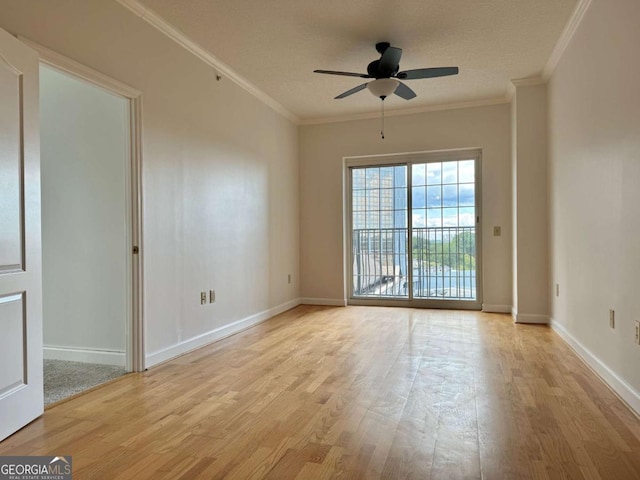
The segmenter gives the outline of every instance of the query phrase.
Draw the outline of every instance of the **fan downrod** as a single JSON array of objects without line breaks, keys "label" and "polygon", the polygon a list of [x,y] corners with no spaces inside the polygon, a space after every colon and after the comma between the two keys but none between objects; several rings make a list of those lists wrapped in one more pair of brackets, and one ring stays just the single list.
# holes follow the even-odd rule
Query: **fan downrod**
[{"label": "fan downrod", "polygon": [[390,43],[388,42],[380,42],[376,44],[375,47],[378,53],[382,55],[390,46]]}]

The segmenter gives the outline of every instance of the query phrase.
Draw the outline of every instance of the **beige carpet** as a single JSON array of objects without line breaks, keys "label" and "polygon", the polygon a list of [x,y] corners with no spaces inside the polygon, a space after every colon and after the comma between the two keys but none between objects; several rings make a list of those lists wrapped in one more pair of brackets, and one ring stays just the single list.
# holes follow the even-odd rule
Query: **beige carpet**
[{"label": "beige carpet", "polygon": [[117,366],[94,364],[68,361],[44,359],[44,388],[45,406],[53,403],[125,374],[126,372],[125,368]]}]

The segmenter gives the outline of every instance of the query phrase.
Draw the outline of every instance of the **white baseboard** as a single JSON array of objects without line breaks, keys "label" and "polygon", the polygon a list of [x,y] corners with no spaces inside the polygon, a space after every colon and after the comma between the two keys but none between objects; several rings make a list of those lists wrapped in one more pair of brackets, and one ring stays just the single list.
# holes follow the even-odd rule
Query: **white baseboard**
[{"label": "white baseboard", "polygon": [[482,310],[483,312],[492,313],[511,313],[512,311],[512,306],[508,305],[491,305],[483,304],[482,306]]},{"label": "white baseboard", "polygon": [[45,345],[43,349],[43,358],[50,359],[107,365],[112,365],[126,367],[126,355],[124,351],[101,350],[95,349],[82,349],[76,348]]},{"label": "white baseboard", "polygon": [[146,356],[145,366],[148,368],[202,347],[254,326],[277,315],[300,305],[300,299],[297,298],[277,306],[223,326],[156,352],[151,353]]},{"label": "white baseboard", "polygon": [[553,329],[560,335],[589,368],[593,370],[609,387],[618,396],[633,410],[636,415],[640,417],[640,393],[622,379],[602,361],[583,345],[561,324],[551,319],[550,324]]},{"label": "white baseboard", "polygon": [[529,324],[549,324],[549,318],[547,315],[533,314],[529,314],[515,313],[514,318],[516,323]]},{"label": "white baseboard", "polygon": [[311,305],[334,306],[342,306],[342,307],[346,306],[346,300],[342,299],[320,298],[304,297],[300,299],[300,304]]}]

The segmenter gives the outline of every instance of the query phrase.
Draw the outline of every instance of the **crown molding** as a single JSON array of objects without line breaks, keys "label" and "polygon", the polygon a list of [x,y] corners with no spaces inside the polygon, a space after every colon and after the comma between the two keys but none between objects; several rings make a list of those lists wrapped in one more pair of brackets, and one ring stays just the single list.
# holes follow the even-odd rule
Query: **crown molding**
[{"label": "crown molding", "polygon": [[546,80],[541,76],[534,76],[530,77],[515,79],[511,79],[511,83],[514,87],[518,87],[535,86],[545,84]]},{"label": "crown molding", "polygon": [[521,87],[543,85],[547,83],[546,79],[539,75],[537,76],[527,77],[525,78],[513,79],[507,84],[506,99],[507,103],[511,103],[516,93],[516,88]]},{"label": "crown molding", "polygon": [[148,23],[159,31],[216,70],[216,72],[225,76],[259,100],[289,120],[296,124],[300,124],[300,119],[278,102],[244,78],[227,65],[168,22],[156,13],[136,0],[115,0],[140,18]]},{"label": "crown molding", "polygon": [[545,81],[549,79],[553,73],[570,42],[573,36],[580,24],[587,10],[591,3],[591,0],[579,0],[573,12],[551,54],[542,72],[542,77]]},{"label": "crown molding", "polygon": [[[390,110],[385,110],[385,117],[403,116],[438,111],[459,109],[489,106],[509,103],[509,99],[505,96],[464,102],[425,106],[406,109]],[[367,112],[363,113],[328,117],[322,117],[306,119],[302,119],[299,124],[302,125],[312,125],[371,119],[379,118],[380,112]]]}]

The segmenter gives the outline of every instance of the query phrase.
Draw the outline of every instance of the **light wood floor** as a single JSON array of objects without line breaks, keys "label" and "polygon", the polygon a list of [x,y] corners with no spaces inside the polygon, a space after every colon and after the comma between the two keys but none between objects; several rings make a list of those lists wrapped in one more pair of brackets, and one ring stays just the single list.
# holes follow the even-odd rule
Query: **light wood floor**
[{"label": "light wood floor", "polygon": [[640,421],[590,372],[555,333],[545,326],[513,325],[510,316],[464,312],[358,307],[339,308],[302,306],[251,329],[141,374],[134,374],[46,411],[44,416],[0,444],[0,455],[24,454],[73,455],[74,479],[179,479],[358,479],[499,479],[506,478],[626,480],[640,478]]}]

